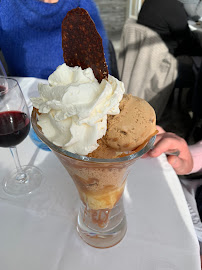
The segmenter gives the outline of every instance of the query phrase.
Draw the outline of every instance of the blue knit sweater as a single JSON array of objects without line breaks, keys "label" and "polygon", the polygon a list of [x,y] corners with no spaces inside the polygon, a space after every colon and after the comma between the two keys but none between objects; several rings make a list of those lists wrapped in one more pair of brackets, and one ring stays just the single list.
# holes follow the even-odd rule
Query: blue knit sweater
[{"label": "blue knit sweater", "polygon": [[50,74],[55,70],[57,66],[64,63],[63,56],[61,34],[61,27],[62,21],[68,11],[77,7],[85,8],[89,13],[91,17],[94,21],[97,29],[102,38],[106,61],[109,66],[108,49],[108,41],[106,33],[97,8],[95,4],[92,0],[59,0],[59,2],[55,4],[44,3],[38,0],[0,0],[0,48],[2,51],[9,69],[9,74],[13,76],[25,76],[42,78],[47,79]]}]

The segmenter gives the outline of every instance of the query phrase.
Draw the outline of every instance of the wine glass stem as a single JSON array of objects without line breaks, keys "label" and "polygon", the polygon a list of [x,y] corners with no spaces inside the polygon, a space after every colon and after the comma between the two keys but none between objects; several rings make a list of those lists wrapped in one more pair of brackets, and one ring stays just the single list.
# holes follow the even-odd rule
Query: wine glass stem
[{"label": "wine glass stem", "polygon": [[20,182],[18,183],[24,183],[28,181],[27,175],[26,174],[23,170],[21,166],[18,154],[17,149],[16,147],[11,147],[10,150],[14,160],[17,171],[16,180]]}]

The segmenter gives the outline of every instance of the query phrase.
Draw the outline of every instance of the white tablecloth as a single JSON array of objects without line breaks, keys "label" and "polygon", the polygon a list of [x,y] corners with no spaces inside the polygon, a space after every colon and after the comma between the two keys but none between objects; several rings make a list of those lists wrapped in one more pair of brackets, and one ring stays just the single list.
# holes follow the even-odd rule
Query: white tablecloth
[{"label": "white tablecloth", "polygon": [[[18,147],[21,164],[34,164],[43,170],[45,180],[39,189],[30,195],[17,198],[6,195],[0,187],[0,270],[59,270],[76,269],[101,270],[105,269],[116,270],[130,269],[145,270],[200,270],[199,246],[183,192],[177,176],[168,163],[164,155],[156,159],[140,159],[135,163],[129,176],[127,185],[124,195],[125,208],[127,217],[128,228],[125,238],[117,245],[108,249],[97,249],[88,245],[78,236],[75,227],[78,210],[78,195],[71,178],[52,152],[47,152],[36,147],[28,136]],[[14,165],[9,149],[0,147],[0,180]],[[24,78],[19,81],[26,98],[36,95],[38,79],[30,78]]]}]

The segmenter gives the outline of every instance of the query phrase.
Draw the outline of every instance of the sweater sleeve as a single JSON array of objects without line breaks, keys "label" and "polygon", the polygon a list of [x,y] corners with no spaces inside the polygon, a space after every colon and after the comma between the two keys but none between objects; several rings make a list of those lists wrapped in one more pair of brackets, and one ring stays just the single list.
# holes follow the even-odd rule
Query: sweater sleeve
[{"label": "sweater sleeve", "polygon": [[82,8],[83,8],[88,11],[88,12],[95,24],[96,28],[102,39],[104,51],[106,61],[108,66],[109,72],[110,74],[109,58],[108,43],[108,39],[107,34],[102,21],[98,8],[94,2],[95,1],[89,0],[81,0],[80,3],[79,7]]},{"label": "sweater sleeve", "polygon": [[194,163],[192,171],[189,173],[194,173],[199,171],[202,170],[202,139],[201,141],[193,145],[189,146],[189,149],[192,155],[193,159],[193,163]]},{"label": "sweater sleeve", "polygon": [[[1,11],[0,11],[0,50],[1,50],[1,40],[2,40],[2,22],[1,22],[1,16],[2,16]],[[0,4],[1,5],[1,3]],[[1,1],[0,1],[1,2]]]}]

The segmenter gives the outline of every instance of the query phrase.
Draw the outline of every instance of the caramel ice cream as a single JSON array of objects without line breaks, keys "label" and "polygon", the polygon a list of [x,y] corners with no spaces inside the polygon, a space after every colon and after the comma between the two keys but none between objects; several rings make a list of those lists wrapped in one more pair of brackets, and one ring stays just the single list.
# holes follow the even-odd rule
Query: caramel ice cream
[{"label": "caramel ice cream", "polygon": [[96,150],[89,154],[90,157],[99,158],[115,158],[120,156],[124,152],[128,152],[133,151],[146,143],[156,131],[156,117],[154,109],[149,105],[149,103],[142,99],[131,95],[124,95],[119,107],[120,113],[116,115],[108,115],[107,126],[107,130],[105,136],[98,141],[99,146]]},{"label": "caramel ice cream", "polygon": [[144,143],[156,130],[156,116],[153,108],[149,104],[149,103],[142,99],[131,95],[125,95],[121,101],[119,106],[120,112],[119,114],[108,117],[108,122],[107,131],[105,137],[105,141],[108,146],[119,151],[130,151],[135,149]]}]

